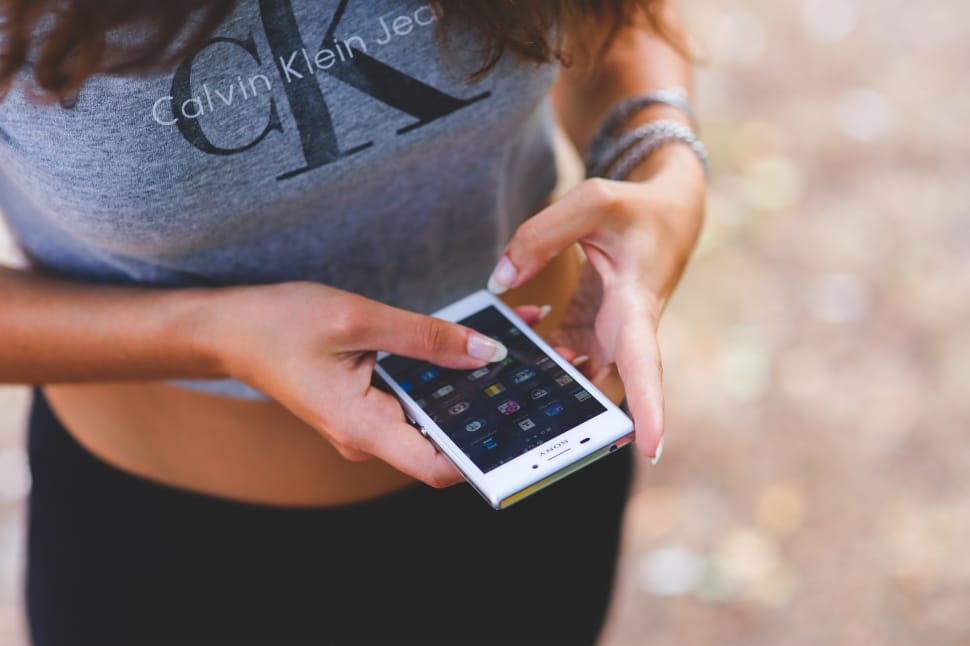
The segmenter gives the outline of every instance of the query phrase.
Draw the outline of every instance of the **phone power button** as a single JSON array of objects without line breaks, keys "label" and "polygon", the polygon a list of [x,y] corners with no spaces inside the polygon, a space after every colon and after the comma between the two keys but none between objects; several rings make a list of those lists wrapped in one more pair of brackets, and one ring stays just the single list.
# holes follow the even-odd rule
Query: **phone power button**
[{"label": "phone power button", "polygon": [[427,438],[428,434],[424,427],[419,423],[415,421],[411,420],[411,425],[418,429],[421,434],[425,437]]},{"label": "phone power button", "polygon": [[410,425],[419,430],[419,431],[423,436],[428,437],[428,433],[421,425],[421,424],[414,420],[410,414],[405,413],[406,420]]}]

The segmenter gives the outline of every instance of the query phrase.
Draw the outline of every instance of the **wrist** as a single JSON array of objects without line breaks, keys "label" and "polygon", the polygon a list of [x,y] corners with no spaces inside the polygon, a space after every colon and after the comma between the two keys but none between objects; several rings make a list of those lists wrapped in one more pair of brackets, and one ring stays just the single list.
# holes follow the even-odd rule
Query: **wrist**
[{"label": "wrist", "polygon": [[679,142],[672,142],[660,147],[651,154],[638,165],[633,168],[626,179],[632,182],[643,182],[652,180],[661,175],[670,175],[685,191],[698,192],[706,192],[707,184],[707,178],[704,166],[696,154],[687,146]]},{"label": "wrist", "polygon": [[603,119],[595,135],[584,152],[583,159],[587,176],[621,180],[628,180],[632,169],[640,165],[658,149],[670,143],[679,142],[689,147],[697,157],[707,174],[709,162],[706,149],[694,132],[696,115],[685,90],[674,88],[656,90],[629,97],[616,102]]},{"label": "wrist", "polygon": [[231,314],[236,309],[233,304],[242,288],[193,288],[174,290],[168,295],[166,331],[166,337],[175,341],[193,368],[194,377],[202,379],[219,379],[233,376],[234,357],[237,353],[233,352],[235,332],[240,320]]},{"label": "wrist", "polygon": [[641,251],[637,264],[642,286],[659,302],[658,311],[663,309],[679,282],[698,242],[705,220],[706,177],[703,168],[691,150],[684,146],[670,145],[661,149],[638,167],[625,184],[634,196],[631,201],[636,207],[639,233],[633,236],[641,241],[632,246]]}]

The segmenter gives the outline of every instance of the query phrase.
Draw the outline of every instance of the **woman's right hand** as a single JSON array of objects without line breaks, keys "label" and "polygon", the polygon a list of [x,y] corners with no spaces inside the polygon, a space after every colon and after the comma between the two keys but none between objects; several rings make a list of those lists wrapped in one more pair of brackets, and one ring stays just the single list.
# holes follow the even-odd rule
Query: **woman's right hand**
[{"label": "woman's right hand", "polygon": [[402,310],[340,290],[313,283],[295,282],[282,284],[228,289],[215,301],[214,326],[209,329],[227,373],[270,396],[323,435],[346,459],[358,461],[376,458],[433,487],[442,488],[462,481],[454,465],[408,424],[396,398],[372,384],[377,351],[385,351],[457,369],[475,369],[505,358],[507,351],[499,342],[465,327],[438,319]]}]

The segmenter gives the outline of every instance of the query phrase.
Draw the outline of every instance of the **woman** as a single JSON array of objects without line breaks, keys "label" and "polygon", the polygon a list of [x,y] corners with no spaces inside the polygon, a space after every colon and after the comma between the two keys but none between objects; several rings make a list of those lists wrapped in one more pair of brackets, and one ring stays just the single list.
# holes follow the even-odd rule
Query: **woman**
[{"label": "woman", "polygon": [[[425,315],[489,282],[618,401],[626,395],[642,455],[659,460],[663,428],[657,321],[695,245],[703,214],[704,172],[694,148],[668,144],[626,160],[623,178],[587,180],[551,202],[556,176],[551,134],[555,116],[581,152],[623,98],[688,86],[690,69],[674,37],[676,13],[658,0],[523,2],[381,0],[377,2],[286,0],[187,0],[169,3],[4,0],[2,81],[8,90],[0,106],[0,205],[29,266],[0,271],[0,381],[36,384],[29,426],[32,475],[27,583],[30,625],[34,644],[284,644],[595,643],[608,606],[633,455],[624,451],[503,512],[488,510],[437,451],[407,424],[396,401],[371,385],[374,351],[385,350],[457,368],[481,367],[503,353],[497,341]],[[658,119],[689,124],[684,108],[672,101],[649,101],[621,118],[623,131]]]}]

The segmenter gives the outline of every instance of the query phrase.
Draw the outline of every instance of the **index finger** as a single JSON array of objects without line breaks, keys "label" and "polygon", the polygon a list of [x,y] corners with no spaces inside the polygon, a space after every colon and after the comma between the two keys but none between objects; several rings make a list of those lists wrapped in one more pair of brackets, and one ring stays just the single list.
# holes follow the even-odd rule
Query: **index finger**
[{"label": "index finger", "polygon": [[600,223],[599,215],[606,213],[617,201],[615,182],[601,179],[592,179],[584,182],[520,225],[505,249],[489,280],[489,289],[497,294],[518,287],[532,279],[553,259],[572,245],[582,240],[594,232]]},{"label": "index finger", "polygon": [[430,362],[454,369],[475,369],[490,363],[504,360],[508,353],[507,348],[500,342],[465,326],[430,316],[407,311],[362,298],[357,313],[349,324],[349,350],[360,351],[372,351],[379,350]]}]

